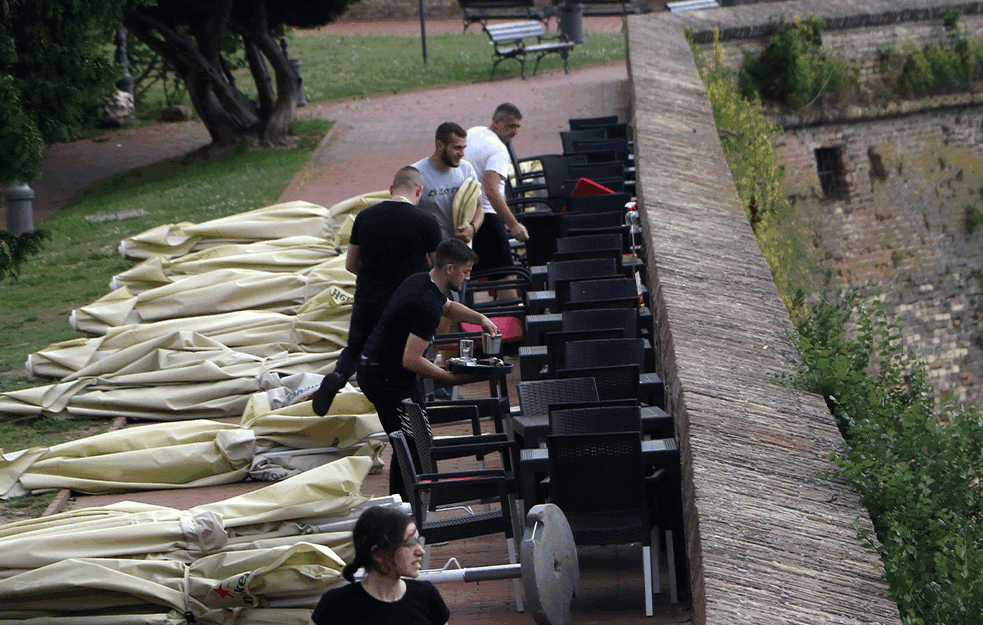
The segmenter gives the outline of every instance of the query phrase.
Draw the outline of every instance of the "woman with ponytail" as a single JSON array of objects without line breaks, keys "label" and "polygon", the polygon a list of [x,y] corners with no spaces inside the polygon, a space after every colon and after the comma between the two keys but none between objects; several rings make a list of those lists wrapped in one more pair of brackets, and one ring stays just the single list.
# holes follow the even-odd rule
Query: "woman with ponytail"
[{"label": "woman with ponytail", "polygon": [[[310,625],[330,625],[340,623],[356,625],[446,625],[450,612],[433,583],[412,579],[418,576],[424,551],[424,542],[411,518],[399,510],[382,507],[369,507],[361,514],[353,530],[355,557],[342,571],[343,577],[351,583],[327,591],[320,599],[311,617]],[[365,568],[365,577],[359,582],[355,582],[355,575],[359,568]]]}]

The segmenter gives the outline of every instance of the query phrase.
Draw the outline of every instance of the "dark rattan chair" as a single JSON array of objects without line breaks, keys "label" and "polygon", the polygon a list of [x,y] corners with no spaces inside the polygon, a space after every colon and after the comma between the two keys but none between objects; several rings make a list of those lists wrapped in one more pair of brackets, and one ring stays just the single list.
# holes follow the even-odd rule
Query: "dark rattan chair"
[{"label": "dark rattan chair", "polygon": [[580,130],[592,128],[604,127],[618,124],[618,119],[617,115],[611,115],[607,116],[601,116],[578,118],[570,118],[568,122],[570,130]]},{"label": "dark rattan chair", "polygon": [[[425,409],[411,400],[407,399],[402,402],[408,422],[402,425],[408,436],[412,437],[420,462],[418,469],[423,473],[438,473],[438,461],[453,458],[473,457],[483,462],[485,455],[497,453],[501,456],[502,468],[510,479],[514,476],[514,469],[517,460],[514,442],[510,441],[506,433],[494,433],[434,438],[429,416],[438,414],[445,409],[429,407]],[[477,417],[477,408],[472,407],[472,413]],[[454,410],[461,410],[455,406]]]},{"label": "dark rattan chair", "polygon": [[639,381],[639,364],[626,365],[569,369],[563,369],[558,372],[558,379],[562,380],[570,378],[576,379],[585,378],[591,378],[595,380],[599,400],[634,399],[640,402]]},{"label": "dark rattan chair", "polygon": [[659,537],[654,534],[646,490],[640,433],[623,432],[619,433],[582,434],[548,437],[550,475],[549,486],[550,501],[563,511],[569,521],[576,545],[612,545],[642,543],[646,616],[653,615],[653,576],[658,576],[658,560],[652,558],[651,547],[659,544]]},{"label": "dark rattan chair", "polygon": [[642,373],[652,370],[649,363],[645,362],[645,340],[640,338],[630,339],[586,340],[569,342],[566,347],[565,354],[564,369],[571,369],[638,364]]},{"label": "dark rattan chair", "polygon": [[547,365],[546,378],[556,378],[556,372],[565,366],[565,354],[566,344],[571,341],[613,338],[624,338],[624,330],[619,328],[610,329],[550,332],[546,334],[547,356]]},{"label": "dark rattan chair", "polygon": [[547,416],[550,404],[581,401],[595,401],[599,399],[596,382],[590,378],[571,378],[573,379],[542,380],[517,383],[516,387],[519,400],[520,411],[523,416]]},{"label": "dark rattan chair", "polygon": [[555,297],[555,312],[562,312],[562,305],[567,299],[568,288],[571,281],[591,278],[614,277],[621,275],[620,266],[620,258],[607,257],[609,258],[591,258],[579,260],[559,261],[552,261],[547,264],[547,284],[549,289],[554,291]]},{"label": "dark rattan chair", "polygon": [[603,250],[621,250],[621,240],[619,236],[615,234],[609,234],[600,236],[588,237],[565,237],[561,238],[556,241],[556,251],[559,253],[570,253],[586,251]]},{"label": "dark rattan chair", "polygon": [[610,308],[638,308],[640,303],[637,283],[629,278],[620,277],[615,279],[580,281],[571,283],[568,292],[568,299],[563,305],[563,310],[576,310]]},{"label": "dark rattan chair", "polygon": [[604,309],[569,310],[562,313],[561,331],[580,331],[609,328],[620,328],[624,330],[625,338],[639,338],[638,317],[638,311],[631,308],[610,308]]},{"label": "dark rattan chair", "polygon": [[[515,564],[517,560],[517,528],[515,510],[509,506],[508,481],[502,470],[493,470],[424,474],[417,473],[411,460],[409,446],[402,431],[389,434],[394,455],[398,460],[406,490],[409,495],[415,523],[420,533],[426,540],[423,568],[429,568],[430,546],[433,544],[503,532],[506,537],[510,563]],[[464,500],[478,488],[497,490],[500,506],[485,512],[475,512],[454,516],[442,515],[438,519],[427,513],[431,508],[430,498]],[[518,612],[523,610],[519,583],[515,580],[514,588]]]}]

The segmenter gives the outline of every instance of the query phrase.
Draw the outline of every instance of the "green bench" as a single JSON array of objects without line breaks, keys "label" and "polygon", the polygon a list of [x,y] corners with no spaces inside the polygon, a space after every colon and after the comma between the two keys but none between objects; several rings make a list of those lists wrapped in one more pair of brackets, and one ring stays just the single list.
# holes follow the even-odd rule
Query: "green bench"
[{"label": "green bench", "polygon": [[498,24],[486,24],[483,29],[489,37],[494,47],[493,57],[494,61],[490,76],[493,77],[498,64],[506,59],[514,59],[520,62],[520,76],[524,79],[524,65],[527,55],[535,55],[536,61],[533,74],[537,74],[539,61],[547,54],[559,53],[564,62],[564,71],[568,74],[568,52],[576,45],[566,39],[565,35],[547,35],[546,29],[543,23],[531,20]]}]

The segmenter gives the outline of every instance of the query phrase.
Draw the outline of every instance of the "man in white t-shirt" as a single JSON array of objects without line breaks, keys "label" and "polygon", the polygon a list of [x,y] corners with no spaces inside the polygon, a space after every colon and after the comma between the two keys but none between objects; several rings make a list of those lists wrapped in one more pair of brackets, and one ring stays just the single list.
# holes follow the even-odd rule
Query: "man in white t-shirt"
[{"label": "man in white t-shirt", "polygon": [[456,238],[469,244],[482,223],[483,215],[481,211],[477,211],[471,222],[455,227],[452,203],[455,195],[466,179],[470,177],[481,181],[470,163],[463,159],[467,143],[467,132],[458,124],[451,122],[445,122],[438,127],[435,136],[435,150],[433,154],[413,164],[421,174],[423,181],[423,192],[418,206],[435,217],[440,227],[442,239]]},{"label": "man in white t-shirt", "polygon": [[513,266],[509,237],[509,232],[519,241],[526,241],[529,236],[527,230],[516,218],[506,203],[505,194],[505,182],[509,175],[511,161],[507,146],[519,131],[522,116],[515,104],[503,103],[495,109],[490,126],[469,128],[465,160],[473,166],[482,184],[482,201],[484,216],[483,224],[475,236],[473,246],[480,258],[475,271]]}]

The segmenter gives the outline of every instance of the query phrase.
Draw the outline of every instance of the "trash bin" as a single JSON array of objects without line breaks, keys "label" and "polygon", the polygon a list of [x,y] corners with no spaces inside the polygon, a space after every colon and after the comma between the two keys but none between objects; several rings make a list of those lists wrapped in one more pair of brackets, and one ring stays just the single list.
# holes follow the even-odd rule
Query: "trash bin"
[{"label": "trash bin", "polygon": [[28,185],[20,181],[15,181],[12,185],[3,190],[3,194],[5,202],[5,212],[7,228],[11,233],[18,234],[34,231],[33,218],[33,200],[36,194]]},{"label": "trash bin", "polygon": [[559,16],[559,24],[560,32],[566,36],[567,40],[577,44],[583,44],[583,30],[582,26],[583,4],[577,3],[568,3],[564,2],[558,6]]}]

